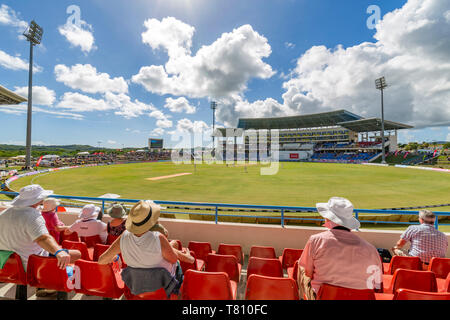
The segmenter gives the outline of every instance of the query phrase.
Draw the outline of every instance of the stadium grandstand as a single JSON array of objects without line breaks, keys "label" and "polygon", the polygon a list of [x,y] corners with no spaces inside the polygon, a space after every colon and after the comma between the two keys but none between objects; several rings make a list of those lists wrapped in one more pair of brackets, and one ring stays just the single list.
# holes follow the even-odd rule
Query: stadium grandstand
[{"label": "stadium grandstand", "polygon": [[[280,161],[303,161],[326,162],[358,163],[374,161],[381,156],[382,146],[381,130],[382,126],[381,119],[377,118],[365,118],[345,110],[334,111],[314,114],[274,118],[255,118],[251,119],[243,118],[239,119],[237,128],[217,128],[213,135],[219,138],[217,157],[228,160],[254,160],[274,159],[277,151]],[[397,138],[397,130],[414,128],[410,125],[384,120],[385,132],[385,153],[394,152],[398,149]],[[238,137],[243,143],[238,144]],[[231,137],[235,141],[230,141]]]},{"label": "stadium grandstand", "polygon": [[11,91],[0,85],[0,105],[13,105],[21,103],[27,101],[27,99]]}]

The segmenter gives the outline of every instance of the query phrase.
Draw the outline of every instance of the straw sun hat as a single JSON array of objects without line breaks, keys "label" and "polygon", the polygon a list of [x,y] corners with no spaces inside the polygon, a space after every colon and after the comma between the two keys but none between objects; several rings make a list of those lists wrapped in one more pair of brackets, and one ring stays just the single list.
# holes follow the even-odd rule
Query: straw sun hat
[{"label": "straw sun hat", "polygon": [[329,220],[341,226],[351,229],[357,229],[360,227],[360,223],[353,215],[353,204],[348,200],[344,198],[338,197],[333,197],[329,199],[328,203],[317,203],[316,207],[320,215]]},{"label": "straw sun hat", "polygon": [[152,201],[144,201],[142,200],[137,203],[131,208],[126,221],[126,229],[130,232],[134,234],[141,234],[151,229],[157,222],[159,218],[160,214],[160,207]]},{"label": "straw sun hat", "polygon": [[43,201],[43,207],[42,211],[45,212],[53,211],[56,207],[60,205],[60,203],[57,199],[53,198],[48,198]]}]

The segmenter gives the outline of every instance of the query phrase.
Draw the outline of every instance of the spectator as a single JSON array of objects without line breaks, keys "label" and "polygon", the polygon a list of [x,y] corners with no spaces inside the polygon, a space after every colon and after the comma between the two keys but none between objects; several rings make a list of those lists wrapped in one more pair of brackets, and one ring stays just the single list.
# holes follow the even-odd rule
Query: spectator
[{"label": "spectator", "polygon": [[106,213],[112,218],[114,218],[109,222],[107,224],[107,229],[108,235],[115,237],[117,237],[121,235],[126,228],[125,226],[126,218],[123,217],[125,217],[127,213],[126,209],[123,205],[118,203],[113,203],[107,210],[106,208]]},{"label": "spectator", "polygon": [[[392,249],[394,255],[409,256],[418,256],[424,264],[428,265],[432,257],[445,257],[448,245],[448,240],[444,233],[437,230],[434,226],[436,217],[434,213],[428,210],[419,210],[419,219],[420,225],[410,225],[400,237],[400,239]],[[402,249],[409,240],[411,244],[409,251],[407,252]]]},{"label": "spectator", "polygon": [[[29,185],[21,189],[18,196],[11,202],[11,207],[0,213],[0,250],[4,250],[3,257],[14,252],[20,256],[26,270],[29,256],[34,254],[44,256],[55,256],[58,262],[58,267],[64,270],[69,263],[73,263],[82,256],[78,250],[70,250],[62,249],[55,240],[49,233],[44,219],[37,207],[41,205],[46,197],[54,193],[50,190],[45,190],[39,185]],[[44,296],[52,292],[42,289],[37,289],[36,296]]]},{"label": "spectator", "polygon": [[172,247],[165,236],[161,233],[149,230],[157,223],[160,212],[160,207],[150,201],[140,201],[132,207],[128,216],[126,223],[126,229],[122,234],[98,260],[98,264],[106,264],[111,263],[116,256],[121,253],[124,261],[128,266],[121,272],[122,278],[132,294],[139,294],[145,292],[153,292],[163,287],[168,297],[173,293],[177,294],[183,280],[183,276],[180,265],[177,262],[178,259],[190,263],[194,263],[194,258],[190,255],[188,250],[184,253]]},{"label": "spectator", "polygon": [[338,197],[333,197],[326,203],[315,204],[320,215],[325,218],[325,226],[328,230],[310,237],[299,260],[299,287],[309,298],[314,299],[322,283],[356,289],[380,288],[381,283],[382,267],[381,260],[377,250],[373,245],[351,232],[351,229],[358,229],[360,225],[359,221],[353,217],[353,205],[349,200]]},{"label": "spectator", "polygon": [[107,235],[107,225],[102,221],[96,219],[100,211],[100,208],[92,204],[88,204],[83,207],[78,219],[70,226],[66,233],[71,233],[76,232],[81,237],[89,237],[99,235],[102,243],[106,243]]},{"label": "spectator", "polygon": [[60,204],[58,200],[54,198],[48,198],[43,201],[42,215],[45,221],[47,229],[51,235],[55,238],[56,242],[59,243],[60,237],[60,232],[68,229],[68,227],[64,225],[63,221],[60,221],[56,212],[56,209]]}]

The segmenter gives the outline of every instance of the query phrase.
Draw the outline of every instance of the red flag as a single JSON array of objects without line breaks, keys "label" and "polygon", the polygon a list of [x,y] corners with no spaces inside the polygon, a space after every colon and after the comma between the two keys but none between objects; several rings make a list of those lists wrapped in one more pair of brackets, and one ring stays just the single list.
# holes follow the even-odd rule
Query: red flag
[{"label": "red flag", "polygon": [[436,148],[433,154],[433,157],[435,157],[438,151]]},{"label": "red flag", "polygon": [[40,164],[43,158],[43,156],[41,156],[38,160],[36,164],[36,166],[37,168]]},{"label": "red flag", "polygon": [[396,157],[398,154],[399,150],[396,150],[395,155]]},{"label": "red flag", "polygon": [[405,154],[404,159],[406,159],[407,155],[408,157],[409,152],[405,152],[407,153]]}]

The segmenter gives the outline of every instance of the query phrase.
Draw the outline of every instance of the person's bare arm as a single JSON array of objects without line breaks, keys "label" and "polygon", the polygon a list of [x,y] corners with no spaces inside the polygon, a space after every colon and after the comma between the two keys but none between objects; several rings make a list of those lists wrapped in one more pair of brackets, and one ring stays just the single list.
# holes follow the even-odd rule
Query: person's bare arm
[{"label": "person's bare arm", "polygon": [[112,262],[116,255],[120,254],[121,253],[120,244],[120,240],[121,236],[119,236],[107,250],[99,257],[98,262],[100,264],[108,264]]},{"label": "person's bare arm", "polygon": [[190,252],[188,248],[185,248],[186,252],[181,251],[174,248],[174,250],[177,256],[178,260],[191,264],[195,262],[195,258],[191,255],[190,256]]},{"label": "person's bare arm", "polygon": [[177,262],[178,258],[177,254],[175,250],[170,244],[167,239],[163,234],[159,234],[159,236],[161,247],[161,252],[164,259],[170,263],[173,264]]},{"label": "person's bare arm", "polygon": [[55,230],[58,232],[64,231],[70,229],[68,228],[70,227],[61,225],[59,226],[55,226]]},{"label": "person's bare arm", "polygon": [[401,249],[407,242],[406,240],[402,239],[400,239],[397,243],[395,247],[393,248],[396,248]]},{"label": "person's bare arm", "polygon": [[[48,252],[54,255],[57,251],[61,249],[60,247],[52,236],[48,234],[44,234],[36,239],[35,242],[42,248]],[[70,262],[70,256],[67,252],[63,251],[59,251],[56,257],[58,260],[58,266],[62,269],[66,267]]]}]

